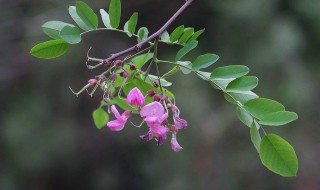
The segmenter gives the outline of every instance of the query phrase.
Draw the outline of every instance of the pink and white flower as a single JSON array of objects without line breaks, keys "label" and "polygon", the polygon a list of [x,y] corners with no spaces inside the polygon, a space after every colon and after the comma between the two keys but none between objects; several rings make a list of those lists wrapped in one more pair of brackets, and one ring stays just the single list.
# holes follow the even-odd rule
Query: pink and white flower
[{"label": "pink and white flower", "polygon": [[179,144],[176,138],[175,134],[173,134],[170,144],[171,145],[171,149],[176,152],[178,152],[182,150],[183,149]]}]

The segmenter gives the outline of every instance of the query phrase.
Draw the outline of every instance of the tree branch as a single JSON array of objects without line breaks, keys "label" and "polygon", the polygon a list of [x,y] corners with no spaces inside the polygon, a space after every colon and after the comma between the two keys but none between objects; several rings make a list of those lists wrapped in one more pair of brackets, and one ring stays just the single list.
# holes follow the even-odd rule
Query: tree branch
[{"label": "tree branch", "polygon": [[185,11],[185,9],[195,0],[187,0],[184,4],[169,20],[156,32],[144,40],[134,46],[117,53],[113,54],[108,58],[105,60],[108,62],[118,58],[119,57],[125,55],[134,51],[138,51],[144,46],[151,41],[161,36],[164,31],[174,22],[181,13]]}]

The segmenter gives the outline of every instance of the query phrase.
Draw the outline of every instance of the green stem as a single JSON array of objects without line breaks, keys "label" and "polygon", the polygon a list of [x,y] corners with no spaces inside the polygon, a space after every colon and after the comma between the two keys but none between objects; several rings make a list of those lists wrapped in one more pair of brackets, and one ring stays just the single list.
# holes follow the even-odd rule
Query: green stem
[{"label": "green stem", "polygon": [[156,69],[157,73],[158,81],[160,88],[162,96],[163,94],[163,90],[161,82],[159,69],[158,64],[159,63],[157,59],[158,49],[158,47],[159,39],[156,39],[155,42],[154,54],[153,61],[155,64]]}]

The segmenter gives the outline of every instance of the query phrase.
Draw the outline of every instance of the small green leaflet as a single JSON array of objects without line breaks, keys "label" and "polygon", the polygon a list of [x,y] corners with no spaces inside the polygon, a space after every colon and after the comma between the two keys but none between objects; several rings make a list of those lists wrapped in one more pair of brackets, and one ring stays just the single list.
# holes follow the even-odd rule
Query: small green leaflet
[{"label": "small green leaflet", "polygon": [[62,55],[67,52],[69,46],[70,45],[63,40],[59,39],[58,40],[54,40],[48,41],[38,44],[32,48],[30,52],[31,54],[32,55],[39,58],[47,59],[51,59],[56,58]]},{"label": "small green leaflet", "polygon": [[205,29],[201,29],[203,30],[200,30],[194,33],[193,36],[187,41],[190,42],[198,39],[201,34],[205,31]]},{"label": "small green leaflet", "polygon": [[109,8],[110,23],[113,29],[114,28],[118,28],[120,24],[121,12],[121,1],[119,0],[111,0]]},{"label": "small green leaflet", "polygon": [[69,9],[69,13],[72,18],[77,24],[80,28],[86,31],[89,31],[93,29],[94,28],[92,28],[85,23],[84,22],[79,16],[77,13],[76,8],[75,6],[70,6]]},{"label": "small green leaflet", "polygon": [[231,66],[219,67],[217,68],[212,72],[211,77],[213,79],[235,79],[244,76],[249,73],[249,68],[245,66],[241,65],[229,65]]},{"label": "small green leaflet", "polygon": [[248,91],[253,90],[256,86],[257,88],[258,82],[258,78],[253,76],[243,76],[243,77],[236,79],[229,83],[227,87],[226,86],[227,91],[231,91],[235,92],[240,91]]},{"label": "small green leaflet", "polygon": [[145,27],[143,27],[139,29],[138,34],[139,38],[138,36],[138,43],[139,43],[148,37],[149,33],[148,29]]},{"label": "small green leaflet", "polygon": [[75,26],[68,26],[68,25],[66,26],[60,31],[59,36],[68,43],[71,44],[76,44],[81,42],[81,34],[79,28]]},{"label": "small green leaflet", "polygon": [[[148,83],[153,84],[153,81],[158,80],[158,77],[154,75],[149,74],[146,80]],[[172,83],[162,78],[160,80],[162,86],[165,87],[172,86]]]},{"label": "small green leaflet", "polygon": [[253,99],[258,98],[258,95],[251,91],[246,91],[242,92],[228,92],[229,95],[238,102],[240,102],[242,105]]},{"label": "small green leaflet", "polygon": [[109,120],[109,116],[102,108],[98,108],[98,109],[94,111],[92,117],[93,115],[93,118],[95,125],[98,129],[102,129],[107,124]]},{"label": "small green leaflet", "polygon": [[247,126],[250,127],[252,126],[253,120],[252,116],[243,109],[241,107],[237,107],[237,108],[236,112],[239,120]]},{"label": "small green leaflet", "polygon": [[298,169],[298,160],[295,152],[292,146],[286,141],[280,137],[274,134],[269,134],[263,138],[260,147],[260,158],[264,166],[265,166],[270,170],[280,175],[285,177],[289,177],[296,176]]},{"label": "small green leaflet", "polygon": [[194,28],[186,28],[184,31],[184,32],[178,41],[178,43],[183,44],[185,44],[191,37],[194,33]]},{"label": "small green leaflet", "polygon": [[98,26],[98,18],[96,14],[94,12],[90,7],[90,6],[83,2],[79,1],[76,4],[76,12],[85,25],[92,30],[96,29]]},{"label": "small green leaflet", "polygon": [[179,50],[176,56],[175,61],[179,61],[180,60],[187,54],[195,48],[196,48],[197,44],[198,46],[198,41],[194,41],[187,43],[183,48]]},{"label": "small green leaflet", "polygon": [[128,31],[131,35],[135,33],[136,28],[138,20],[138,13],[134,13],[131,17],[128,22]]},{"label": "small green leaflet", "polygon": [[112,28],[110,22],[109,14],[103,9],[100,9],[100,12],[103,23],[106,28]]},{"label": "small green leaflet", "polygon": [[260,127],[258,123],[255,122],[257,121],[254,121],[251,126],[250,130],[250,134],[251,140],[258,153],[260,153],[260,151],[261,137],[259,131]]},{"label": "small green leaflet", "polygon": [[59,34],[62,29],[66,26],[74,26],[74,25],[66,23],[59,21],[50,21],[46,22],[46,23],[42,25],[43,32],[49,36],[50,37],[54,39],[60,39],[60,38]]},{"label": "small green leaflet", "polygon": [[148,54],[143,54],[135,57],[132,59],[132,63],[134,64],[137,69],[141,69],[145,64],[146,63],[150,60],[152,59],[153,55],[153,53],[146,53]]},{"label": "small green leaflet", "polygon": [[192,71],[192,63],[189,61],[183,61],[185,62],[181,61],[178,61],[177,63],[179,67],[183,74],[187,74],[186,75],[191,73]]},{"label": "small green leaflet", "polygon": [[172,42],[176,42],[181,36],[184,32],[184,27],[183,25],[178,27],[172,32],[172,34],[170,36],[170,41]]},{"label": "small green leaflet", "polygon": [[267,115],[264,117],[262,117],[259,123],[263,125],[272,126],[279,126],[287,124],[298,119],[298,115],[297,114],[293,112],[283,111],[278,111],[280,112],[275,112]]},{"label": "small green leaflet", "polygon": [[280,111],[285,111],[285,109],[283,105],[273,100],[262,98],[258,98],[250,100],[244,104],[244,109],[253,116],[261,120],[261,119],[265,117],[269,114]]},{"label": "small green leaflet", "polygon": [[206,55],[202,55],[198,57],[197,58],[193,63],[192,66],[193,71],[197,71],[201,69],[206,68],[210,66],[217,61],[218,61],[219,57],[218,55],[214,54],[204,54]]},{"label": "small green leaflet", "polygon": [[170,36],[168,32],[166,31],[165,30],[161,36],[161,41],[165,42],[169,42],[170,40]]}]

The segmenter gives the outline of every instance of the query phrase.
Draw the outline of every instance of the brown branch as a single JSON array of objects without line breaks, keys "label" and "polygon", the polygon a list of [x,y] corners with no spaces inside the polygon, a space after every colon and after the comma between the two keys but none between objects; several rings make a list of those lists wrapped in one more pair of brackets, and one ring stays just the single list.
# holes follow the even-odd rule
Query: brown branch
[{"label": "brown branch", "polygon": [[[144,40],[134,46],[117,53],[113,54],[108,58],[104,61],[108,62],[116,59],[121,56],[125,55],[134,51],[138,51],[144,46],[151,41],[161,36],[164,31],[174,22],[177,18],[194,0],[187,0],[184,4],[169,20],[156,32]],[[102,66],[102,63],[101,64]]]}]

